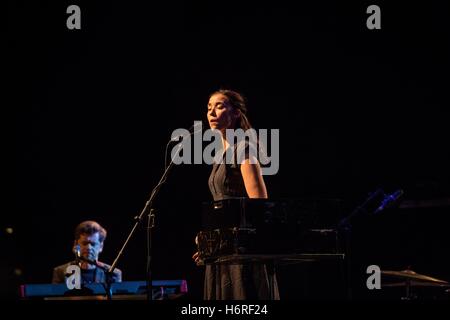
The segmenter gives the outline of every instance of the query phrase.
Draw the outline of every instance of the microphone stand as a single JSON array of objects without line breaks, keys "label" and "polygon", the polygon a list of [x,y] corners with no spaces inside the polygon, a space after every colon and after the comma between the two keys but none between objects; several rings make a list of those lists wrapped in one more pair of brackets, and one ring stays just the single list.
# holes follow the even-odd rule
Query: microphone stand
[{"label": "microphone stand", "polygon": [[345,259],[346,260],[345,267],[346,271],[347,293],[347,297],[350,301],[353,295],[352,290],[352,269],[351,262],[352,264],[351,245],[352,223],[353,219],[360,214],[363,213],[368,214],[368,207],[376,198],[384,196],[384,191],[381,189],[377,189],[375,192],[371,193],[367,199],[360,205],[356,207],[352,213],[348,216],[342,219],[338,224],[338,232],[342,231],[344,237]]},{"label": "microphone stand", "polygon": [[[139,216],[134,217],[135,223],[130,232],[113,263],[107,272],[107,279],[111,276],[116,267],[118,262],[130,240],[134,234],[137,228],[143,219],[144,215],[149,211],[148,217],[147,238],[148,247],[147,254],[147,300],[152,300],[152,291],[151,268],[151,232],[154,227],[155,223],[155,210],[152,208],[154,200],[160,189],[165,182],[170,171],[174,164],[173,158],[166,168],[161,178],[158,183],[152,191],[150,197],[147,201]],[[181,149],[182,143],[179,143],[179,147],[175,154],[177,156]],[[110,293],[110,283],[108,289]]]},{"label": "microphone stand", "polygon": [[[362,213],[375,215],[387,208],[393,205],[404,193],[402,189],[398,190],[394,193],[390,195],[386,195],[382,189],[378,189],[372,193],[366,201],[355,209],[351,214],[340,221],[338,225],[338,230],[344,232],[345,236],[345,245],[347,265],[347,282],[350,283],[351,275],[351,248],[352,224],[352,220],[357,216]],[[369,206],[372,202],[381,197],[382,199],[381,204],[374,208]],[[348,287],[348,296],[351,300],[352,293],[352,289],[350,285]]]}]

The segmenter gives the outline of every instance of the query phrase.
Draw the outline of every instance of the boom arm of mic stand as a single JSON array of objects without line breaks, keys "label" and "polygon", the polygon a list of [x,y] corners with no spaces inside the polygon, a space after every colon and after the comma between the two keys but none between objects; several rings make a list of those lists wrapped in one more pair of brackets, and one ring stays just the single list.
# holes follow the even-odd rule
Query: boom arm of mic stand
[{"label": "boom arm of mic stand", "polygon": [[353,218],[360,214],[362,211],[366,211],[366,209],[367,205],[377,197],[381,195],[384,195],[384,191],[381,189],[377,189],[376,191],[371,194],[370,194],[369,198],[366,199],[363,204],[359,205],[350,215],[344,218],[339,222],[338,227],[340,229],[345,229],[343,230],[348,231],[350,230],[352,226],[352,222]]}]

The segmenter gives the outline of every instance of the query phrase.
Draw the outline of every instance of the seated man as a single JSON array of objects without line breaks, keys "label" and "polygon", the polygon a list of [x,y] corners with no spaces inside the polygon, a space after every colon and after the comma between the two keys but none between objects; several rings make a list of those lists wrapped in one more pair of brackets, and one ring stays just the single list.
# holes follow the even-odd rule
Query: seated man
[{"label": "seated man", "polygon": [[[106,283],[106,272],[110,266],[97,260],[98,256],[102,252],[105,238],[107,234],[106,230],[95,221],[84,221],[77,226],[75,230],[75,237],[73,250],[77,258],[76,260],[54,268],[53,273],[52,283],[65,283],[66,279],[66,270],[69,265],[78,264],[81,270],[81,284],[98,283]],[[113,273],[112,278],[112,282],[122,282],[122,272],[116,268]]]}]

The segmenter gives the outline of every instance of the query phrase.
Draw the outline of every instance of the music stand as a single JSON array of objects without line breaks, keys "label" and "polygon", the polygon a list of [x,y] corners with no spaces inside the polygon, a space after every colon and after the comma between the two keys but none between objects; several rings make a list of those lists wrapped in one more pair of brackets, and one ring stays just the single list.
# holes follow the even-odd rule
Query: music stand
[{"label": "music stand", "polygon": [[345,254],[342,253],[338,254],[234,254],[222,256],[210,261],[206,264],[247,264],[254,263],[266,265],[269,276],[269,300],[274,300],[274,275],[276,270],[276,266],[281,265],[295,263],[311,262],[321,260],[345,260]]}]

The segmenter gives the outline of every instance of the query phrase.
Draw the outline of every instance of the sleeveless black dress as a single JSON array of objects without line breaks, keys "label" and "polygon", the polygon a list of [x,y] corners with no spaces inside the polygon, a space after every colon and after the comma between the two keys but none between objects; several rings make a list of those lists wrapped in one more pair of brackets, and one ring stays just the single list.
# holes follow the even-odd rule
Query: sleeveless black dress
[{"label": "sleeveless black dress", "polygon": [[[243,300],[250,299],[267,300],[271,297],[277,300],[279,299],[279,294],[275,274],[269,275],[265,264],[259,263],[247,263],[243,264],[207,264],[205,267],[204,300]],[[240,166],[235,159],[232,164],[222,163],[213,165],[212,171],[208,181],[209,188],[215,201],[240,197],[248,197],[241,172]],[[272,295],[270,291],[269,276],[271,278],[273,286]],[[233,158],[236,153],[235,147]]]}]

